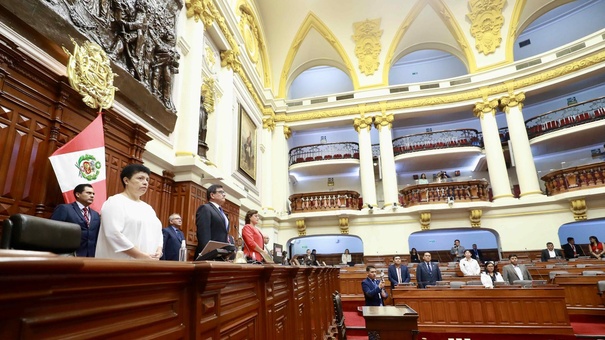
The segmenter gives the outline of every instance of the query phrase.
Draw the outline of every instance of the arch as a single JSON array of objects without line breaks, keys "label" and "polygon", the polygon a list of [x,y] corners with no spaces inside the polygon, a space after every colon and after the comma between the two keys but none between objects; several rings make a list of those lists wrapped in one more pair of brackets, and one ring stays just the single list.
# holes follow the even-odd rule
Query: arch
[{"label": "arch", "polygon": [[[347,69],[345,65],[334,60],[330,59],[319,58],[308,61],[303,64],[299,66],[291,72],[290,76],[287,81],[287,85],[286,87],[288,90],[286,96],[290,93],[290,88],[292,84],[297,78],[299,76],[306,71],[314,67],[321,66],[328,66],[336,68],[340,70],[349,76],[349,79],[351,79]],[[294,99],[292,98],[286,98],[289,99]]]},{"label": "arch", "polygon": [[[418,252],[425,251],[439,251],[450,250],[453,244],[455,239],[460,240],[460,244],[469,250],[473,243],[477,243],[478,249],[493,249],[497,250],[499,261],[501,257],[501,245],[499,233],[493,229],[485,228],[475,228],[461,227],[459,228],[454,228],[436,229],[414,232],[408,237],[408,243],[410,248],[416,248]],[[439,262],[447,262],[451,259],[439,259],[438,257]]]},{"label": "arch", "polygon": [[311,29],[315,29],[335,50],[342,60],[343,64],[346,68],[346,72],[353,82],[354,89],[358,89],[359,85],[358,79],[352,64],[347,55],[342,45],[330,30],[314,13],[310,12],[301,25],[292,42],[281,73],[280,82],[278,93],[278,98],[285,98],[287,93],[286,86],[290,77],[291,68],[295,57],[302,43]]},{"label": "arch", "polygon": [[[453,15],[441,0],[430,0],[426,2],[420,1],[416,3],[398,29],[385,56],[383,72],[383,83],[388,84],[388,78],[391,67],[397,59],[394,52],[408,29],[413,23],[425,6],[430,5],[433,10],[437,13],[441,13],[441,17],[449,31],[458,43],[461,51],[456,53],[446,50],[448,52],[459,57],[467,67],[468,73],[473,73],[477,70],[475,59],[471,49],[465,36],[458,24],[454,19]],[[450,47],[452,51],[456,49]],[[398,53],[398,56],[403,54]]]},{"label": "arch", "polygon": [[359,253],[363,254],[363,241],[359,236],[342,234],[323,234],[321,235],[312,235],[295,237],[290,239],[286,242],[286,249],[290,252],[290,256],[303,254],[308,249],[317,249],[318,254],[331,252],[332,253],[343,253],[346,248],[352,253]]}]

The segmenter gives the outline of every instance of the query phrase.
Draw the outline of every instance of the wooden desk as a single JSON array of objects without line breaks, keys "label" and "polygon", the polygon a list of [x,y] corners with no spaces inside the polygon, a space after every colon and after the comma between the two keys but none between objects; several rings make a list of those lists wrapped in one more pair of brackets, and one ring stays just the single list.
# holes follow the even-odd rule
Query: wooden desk
[{"label": "wooden desk", "polygon": [[600,281],[605,280],[605,275],[590,276],[574,275],[557,275],[554,279],[555,284],[565,289],[565,300],[569,314],[598,315],[605,315],[605,305],[603,300],[599,295],[597,284]]},{"label": "wooden desk", "polygon": [[451,332],[509,334],[573,334],[565,303],[565,292],[563,288],[557,287],[544,287],[527,289],[519,288],[477,289],[406,289],[402,287],[392,290],[394,305],[407,305],[416,311],[419,315],[418,324],[420,332]]},{"label": "wooden desk", "polygon": [[418,313],[405,304],[398,306],[382,306],[378,307],[372,306],[363,306],[363,314],[366,324],[367,331],[378,331],[381,340],[415,340],[418,332]]}]

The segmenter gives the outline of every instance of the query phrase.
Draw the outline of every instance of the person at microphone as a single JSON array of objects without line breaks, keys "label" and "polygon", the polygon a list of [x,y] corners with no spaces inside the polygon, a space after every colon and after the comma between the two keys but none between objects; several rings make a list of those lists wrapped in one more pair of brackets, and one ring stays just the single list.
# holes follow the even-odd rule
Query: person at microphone
[{"label": "person at microphone", "polygon": [[454,246],[451,248],[450,253],[451,254],[454,261],[459,261],[464,257],[464,253],[465,249],[464,247],[460,245],[460,241],[457,238],[454,242]]},{"label": "person at microphone", "polygon": [[441,273],[438,265],[431,262],[431,255],[429,252],[425,252],[423,256],[423,262],[418,265],[416,269],[416,275],[418,286],[418,288],[424,288],[428,285],[435,285],[437,281],[441,281],[442,279]]},{"label": "person at microphone", "polygon": [[541,255],[541,260],[542,262],[546,262],[551,259],[562,259],[563,255],[560,249],[554,249],[554,245],[551,241],[546,244],[547,245],[547,249],[542,250]]},{"label": "person at microphone", "polygon": [[464,253],[464,257],[459,263],[460,270],[461,270],[464,276],[474,276],[479,275],[481,270],[477,260],[473,259],[472,256],[471,250],[466,249]]},{"label": "person at microphone", "polygon": [[366,306],[382,306],[384,305],[383,301],[388,295],[384,289],[385,285],[384,279],[380,280],[377,279],[377,272],[374,266],[370,265],[366,267],[367,278],[362,281],[362,289],[364,293],[365,303]]}]

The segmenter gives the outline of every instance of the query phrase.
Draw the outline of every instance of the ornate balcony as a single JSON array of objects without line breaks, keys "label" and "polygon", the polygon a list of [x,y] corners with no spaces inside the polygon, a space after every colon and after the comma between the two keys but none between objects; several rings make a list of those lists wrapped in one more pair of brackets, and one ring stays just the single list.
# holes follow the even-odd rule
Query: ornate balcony
[{"label": "ornate balcony", "polygon": [[358,143],[350,142],[344,142],[340,143],[331,143],[307,145],[306,146],[296,147],[290,150],[289,155],[289,166],[295,164],[313,161],[329,160],[334,159],[359,159],[359,147]]},{"label": "ornate balcony", "polygon": [[448,203],[448,197],[454,198],[454,202],[460,202],[489,201],[488,192],[488,180],[474,180],[455,182],[449,182],[422,184],[408,186],[400,190],[401,198],[401,204],[406,207],[427,204],[431,204]]},{"label": "ornate balcony", "polygon": [[551,172],[541,178],[545,183],[547,194],[549,196],[567,192],[585,189],[589,188],[605,186],[605,162],[601,161],[600,162],[562,169]]},{"label": "ornate balcony", "polygon": [[455,130],[447,130],[432,132],[421,133],[399,137],[393,140],[394,156],[419,151],[471,146],[482,147],[482,140],[477,130],[471,129],[459,129]]},{"label": "ornate balcony", "polygon": [[528,120],[525,123],[528,133],[529,139],[542,135],[546,133],[603,119],[605,119],[605,97],[595,99],[572,105],[556,110],[545,113]]},{"label": "ornate balcony", "polygon": [[333,191],[329,192],[318,192],[294,194],[289,197],[291,204],[291,213],[310,212],[340,210],[348,209],[349,210],[360,210],[361,206],[361,202],[359,193],[352,191]]}]

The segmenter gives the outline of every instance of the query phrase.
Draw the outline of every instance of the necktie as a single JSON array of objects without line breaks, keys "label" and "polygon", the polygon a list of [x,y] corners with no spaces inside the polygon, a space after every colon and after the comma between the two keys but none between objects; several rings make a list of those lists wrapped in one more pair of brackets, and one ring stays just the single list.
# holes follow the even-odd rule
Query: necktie
[{"label": "necktie", "polygon": [[427,262],[427,265],[428,271],[430,275],[432,274],[432,270],[431,266],[429,262]]},{"label": "necktie", "polygon": [[88,207],[84,207],[82,210],[83,216],[85,221],[87,225],[88,226],[90,222],[88,212]]}]

